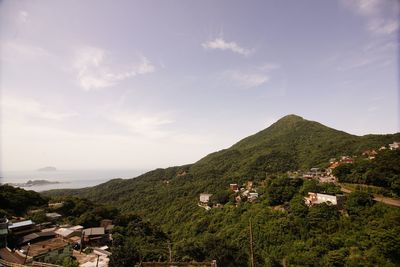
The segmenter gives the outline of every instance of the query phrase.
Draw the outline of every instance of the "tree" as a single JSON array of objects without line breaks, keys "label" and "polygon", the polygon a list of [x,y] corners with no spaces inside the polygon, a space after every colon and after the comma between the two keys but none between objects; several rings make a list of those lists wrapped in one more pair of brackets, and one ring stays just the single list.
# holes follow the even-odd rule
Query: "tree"
[{"label": "tree", "polygon": [[210,204],[218,204],[216,203],[222,204],[226,204],[230,199],[230,195],[233,193],[229,190],[222,190],[212,195],[210,199]]},{"label": "tree", "polygon": [[295,196],[290,202],[290,212],[296,216],[299,217],[304,217],[306,216],[308,212],[308,208],[305,203],[303,197],[300,195]]},{"label": "tree", "polygon": [[347,211],[350,215],[360,215],[361,211],[366,207],[372,206],[374,203],[372,195],[368,193],[360,191],[356,191],[349,194],[346,202],[345,207]]},{"label": "tree", "polygon": [[136,248],[135,244],[131,239],[120,234],[113,234],[113,243],[111,251],[112,253],[110,257],[109,266],[112,267],[130,267],[134,266],[140,261],[140,257],[139,252]]},{"label": "tree", "polygon": [[330,205],[326,203],[322,203],[311,207],[307,216],[309,224],[312,228],[318,232],[323,231],[327,233],[331,233],[335,231],[337,227],[337,219],[339,218],[339,214],[336,208],[336,206]]},{"label": "tree", "polygon": [[351,173],[352,172],[353,164],[343,164],[337,167],[333,170],[333,175],[338,178],[339,182],[351,182],[348,177]]},{"label": "tree", "polygon": [[62,262],[62,266],[65,267],[79,267],[79,262],[75,259],[71,257],[66,257],[68,258],[64,258],[64,260]]},{"label": "tree", "polygon": [[290,178],[286,177],[281,177],[271,181],[269,186],[268,184],[267,188],[268,198],[270,205],[278,205],[291,200],[293,196],[297,193],[300,186],[302,185],[303,181],[300,179],[295,178],[295,179]]}]

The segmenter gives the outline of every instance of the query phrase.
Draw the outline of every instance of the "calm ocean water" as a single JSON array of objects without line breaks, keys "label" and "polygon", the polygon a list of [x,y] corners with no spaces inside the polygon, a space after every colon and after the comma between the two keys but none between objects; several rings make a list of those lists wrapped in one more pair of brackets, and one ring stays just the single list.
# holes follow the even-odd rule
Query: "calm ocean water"
[{"label": "calm ocean water", "polygon": [[98,185],[111,179],[118,178],[128,179],[136,177],[146,172],[148,170],[59,170],[55,171],[18,171],[0,172],[0,183],[25,183],[29,180],[40,180],[57,181],[61,183],[57,184],[51,184],[39,186],[23,187],[27,190],[42,191],[53,189],[80,188]]}]

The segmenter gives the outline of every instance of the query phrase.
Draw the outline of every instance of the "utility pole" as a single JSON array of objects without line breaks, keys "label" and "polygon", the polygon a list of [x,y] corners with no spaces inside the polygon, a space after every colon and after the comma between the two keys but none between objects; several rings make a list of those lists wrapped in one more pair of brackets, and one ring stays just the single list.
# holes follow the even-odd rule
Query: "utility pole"
[{"label": "utility pole", "polygon": [[169,255],[169,262],[172,263],[172,252],[171,245],[170,241],[168,241],[168,245]]},{"label": "utility pole", "polygon": [[254,259],[253,242],[253,237],[252,222],[250,217],[249,223],[249,227],[250,243],[250,255],[251,263],[251,267],[255,267]]},{"label": "utility pole", "polygon": [[81,235],[80,250],[80,255],[82,252],[84,240],[84,235],[85,235],[83,230],[82,229]]},{"label": "utility pole", "polygon": [[26,263],[29,251],[31,244],[30,246],[30,242],[29,241],[27,250],[23,265],[27,264]]}]

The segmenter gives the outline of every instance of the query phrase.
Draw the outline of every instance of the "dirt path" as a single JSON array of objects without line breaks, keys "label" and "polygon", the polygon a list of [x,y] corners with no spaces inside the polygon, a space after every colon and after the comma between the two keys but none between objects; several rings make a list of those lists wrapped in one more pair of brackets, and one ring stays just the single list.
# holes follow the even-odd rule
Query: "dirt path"
[{"label": "dirt path", "polygon": [[[400,199],[386,197],[379,195],[373,194],[374,199],[375,201],[384,203],[390,205],[398,207],[400,207]],[[341,191],[345,193],[350,193],[354,191],[355,190],[352,190],[343,186],[344,185],[339,184],[341,188]]]},{"label": "dirt path", "polygon": [[380,202],[390,205],[400,207],[400,200],[398,199],[391,198],[375,195],[374,196],[374,200]]}]

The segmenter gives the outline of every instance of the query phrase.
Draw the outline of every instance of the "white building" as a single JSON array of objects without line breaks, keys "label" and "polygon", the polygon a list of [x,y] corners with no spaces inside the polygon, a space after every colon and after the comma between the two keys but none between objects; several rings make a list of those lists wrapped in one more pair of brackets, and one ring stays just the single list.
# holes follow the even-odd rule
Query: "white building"
[{"label": "white building", "polygon": [[212,194],[203,193],[201,194],[200,195],[200,203],[205,204],[207,204],[209,202],[210,198],[212,195]]},{"label": "white building", "polygon": [[316,204],[327,203],[331,205],[341,205],[342,203],[343,196],[338,196],[325,194],[309,192],[307,197],[304,198],[305,202],[308,206],[311,206]]},{"label": "white building", "polygon": [[400,149],[400,142],[392,142],[394,143],[390,144],[389,145],[390,150],[396,150]]},{"label": "white building", "polygon": [[252,192],[248,194],[248,201],[251,202],[257,199],[258,197],[258,193],[254,192]]}]

